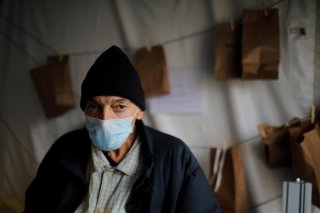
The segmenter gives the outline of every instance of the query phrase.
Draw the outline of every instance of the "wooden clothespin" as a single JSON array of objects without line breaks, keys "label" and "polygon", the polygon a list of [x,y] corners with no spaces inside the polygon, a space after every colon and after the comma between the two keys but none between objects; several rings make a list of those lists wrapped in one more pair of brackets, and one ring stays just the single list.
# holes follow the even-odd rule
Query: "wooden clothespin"
[{"label": "wooden clothespin", "polygon": [[152,49],[151,41],[149,37],[149,36],[146,35],[144,41],[145,47],[149,53],[150,51],[151,53]]}]

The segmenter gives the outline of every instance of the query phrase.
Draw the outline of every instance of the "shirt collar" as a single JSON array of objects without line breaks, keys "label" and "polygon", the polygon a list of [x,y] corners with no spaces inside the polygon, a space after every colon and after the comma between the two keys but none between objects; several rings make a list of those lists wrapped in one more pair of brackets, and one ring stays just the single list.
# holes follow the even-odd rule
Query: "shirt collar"
[{"label": "shirt collar", "polygon": [[141,141],[139,137],[137,137],[133,144],[133,145],[129,151],[126,156],[115,168],[121,171],[127,175],[130,176],[136,173],[136,171],[139,167],[139,164],[143,163],[141,161],[142,157],[141,156]]},{"label": "shirt collar", "polygon": [[141,141],[139,137],[137,137],[129,151],[125,157],[117,166],[113,167],[105,156],[103,152],[94,145],[92,144],[91,148],[92,160],[92,164],[94,171],[116,170],[118,170],[130,176],[134,174],[139,166],[139,163],[141,163],[141,154],[140,156],[141,150]]}]

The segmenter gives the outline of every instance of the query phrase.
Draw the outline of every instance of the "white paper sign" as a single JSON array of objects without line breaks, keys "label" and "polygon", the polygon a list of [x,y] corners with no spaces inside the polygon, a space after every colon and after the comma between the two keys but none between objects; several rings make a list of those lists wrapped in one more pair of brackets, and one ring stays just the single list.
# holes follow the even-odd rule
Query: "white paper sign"
[{"label": "white paper sign", "polygon": [[149,98],[150,113],[154,114],[157,113],[201,113],[205,112],[206,105],[205,103],[204,76],[201,70],[177,70],[169,72],[169,79],[171,91],[168,95],[161,96]]}]

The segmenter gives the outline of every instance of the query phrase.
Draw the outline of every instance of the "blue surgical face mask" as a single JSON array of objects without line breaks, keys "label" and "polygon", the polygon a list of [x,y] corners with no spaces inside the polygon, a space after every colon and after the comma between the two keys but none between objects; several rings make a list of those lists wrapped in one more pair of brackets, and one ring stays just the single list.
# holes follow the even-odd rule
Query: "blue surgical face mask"
[{"label": "blue surgical face mask", "polygon": [[118,149],[126,140],[132,131],[133,131],[132,122],[135,116],[131,116],[127,118],[115,119],[102,120],[86,116],[86,127],[88,131],[90,139],[91,139],[92,143],[96,146],[101,150],[106,151],[110,151]]}]

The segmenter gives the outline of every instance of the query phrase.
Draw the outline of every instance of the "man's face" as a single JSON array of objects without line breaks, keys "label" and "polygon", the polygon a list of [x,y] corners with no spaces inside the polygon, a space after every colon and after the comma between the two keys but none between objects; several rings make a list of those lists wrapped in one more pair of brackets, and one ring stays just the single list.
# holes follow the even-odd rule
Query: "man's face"
[{"label": "man's face", "polygon": [[115,119],[126,118],[135,115],[135,119],[139,119],[138,120],[142,119],[143,115],[143,111],[140,110],[137,105],[134,104],[134,103],[127,99],[117,96],[95,96],[88,100],[85,107],[84,112],[87,116],[100,119],[102,120]]}]

